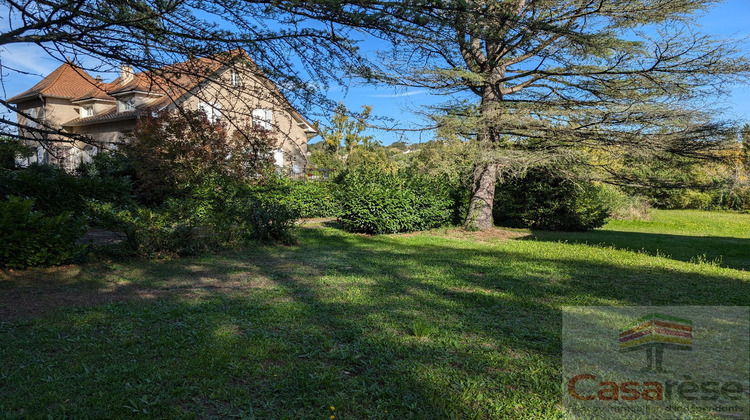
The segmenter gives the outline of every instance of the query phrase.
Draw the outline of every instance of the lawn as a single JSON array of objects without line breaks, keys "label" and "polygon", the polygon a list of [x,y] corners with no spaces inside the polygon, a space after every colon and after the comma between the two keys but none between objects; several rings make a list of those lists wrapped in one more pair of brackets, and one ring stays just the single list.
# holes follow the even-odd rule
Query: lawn
[{"label": "lawn", "polygon": [[111,262],[0,273],[0,412],[9,417],[131,417],[231,417],[341,419],[386,418],[560,418],[561,307],[567,305],[748,305],[750,295],[750,264],[750,214],[656,211],[650,221],[617,221],[591,233],[558,233],[497,230],[489,234],[472,234],[451,230],[375,237],[347,234],[326,225],[299,229],[297,246],[260,247],[205,257],[170,261]]}]

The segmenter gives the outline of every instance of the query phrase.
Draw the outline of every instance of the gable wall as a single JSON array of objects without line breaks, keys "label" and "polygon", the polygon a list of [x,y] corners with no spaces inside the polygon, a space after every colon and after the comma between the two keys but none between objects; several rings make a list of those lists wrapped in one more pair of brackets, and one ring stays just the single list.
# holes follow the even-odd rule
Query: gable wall
[{"label": "gable wall", "polygon": [[237,128],[252,126],[252,110],[257,109],[269,109],[273,111],[273,127],[271,131],[272,137],[276,142],[276,147],[283,149],[285,169],[291,171],[294,165],[301,174],[306,168],[307,136],[303,129],[295,122],[285,100],[279,97],[277,93],[261,82],[259,78],[247,72],[241,75],[242,83],[241,87],[232,87],[230,81],[230,71],[227,69],[214,77],[214,81],[204,84],[192,92],[181,105],[189,109],[196,110],[200,102],[211,104],[218,104],[221,108],[222,119],[228,125],[230,132]]},{"label": "gable wall", "polygon": [[80,116],[79,106],[72,104],[70,100],[65,99],[53,98],[45,98],[46,117],[49,124],[52,124],[55,128],[59,128],[62,124]]}]

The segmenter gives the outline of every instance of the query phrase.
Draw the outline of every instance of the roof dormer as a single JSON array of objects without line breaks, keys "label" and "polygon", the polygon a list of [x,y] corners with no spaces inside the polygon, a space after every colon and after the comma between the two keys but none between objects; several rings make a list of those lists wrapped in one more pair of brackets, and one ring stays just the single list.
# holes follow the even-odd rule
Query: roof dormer
[{"label": "roof dormer", "polygon": [[124,95],[119,97],[118,96],[117,107],[118,112],[126,112],[135,110],[136,106],[136,100],[135,95]]}]

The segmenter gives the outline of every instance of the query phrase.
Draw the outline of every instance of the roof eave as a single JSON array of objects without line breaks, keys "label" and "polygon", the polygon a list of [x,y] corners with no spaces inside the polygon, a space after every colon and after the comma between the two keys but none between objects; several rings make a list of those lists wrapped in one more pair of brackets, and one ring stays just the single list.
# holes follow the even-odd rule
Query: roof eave
[{"label": "roof eave", "polygon": [[72,100],[71,103],[76,104],[81,104],[87,102],[94,102],[98,101],[103,102],[116,102],[116,100],[114,99],[94,98],[82,98],[84,99],[80,99]]},{"label": "roof eave", "polygon": [[164,96],[164,95],[160,93],[148,92],[135,89],[130,89],[132,90],[118,91],[114,91],[108,94],[113,97],[122,96],[130,94],[138,94],[138,93],[146,95],[160,97]]},{"label": "roof eave", "polygon": [[73,99],[73,97],[67,96],[62,96],[50,95],[42,93],[31,93],[33,94],[28,94],[20,97],[16,96],[11,98],[7,100],[8,103],[15,104],[23,102],[30,100],[37,99],[41,96],[44,98],[60,99],[64,99],[68,100]]},{"label": "roof eave", "polygon": [[[67,123],[63,124],[62,127],[77,127],[93,125],[100,124],[105,124],[113,122],[123,121],[132,119],[136,119],[142,115],[133,114],[135,115],[122,116],[109,118],[101,120],[97,120],[87,121],[84,119],[71,124]],[[86,117],[89,118],[95,118],[93,117]]]}]

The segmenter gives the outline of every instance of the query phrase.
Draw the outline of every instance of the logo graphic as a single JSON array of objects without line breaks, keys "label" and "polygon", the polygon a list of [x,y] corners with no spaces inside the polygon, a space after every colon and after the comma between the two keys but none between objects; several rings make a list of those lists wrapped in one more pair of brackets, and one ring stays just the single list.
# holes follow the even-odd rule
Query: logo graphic
[{"label": "logo graphic", "polygon": [[621,331],[619,335],[619,351],[624,352],[646,350],[646,371],[664,372],[663,365],[664,349],[687,351],[691,351],[693,342],[693,328],[690,320],[659,313],[652,313],[635,321],[632,326]]},{"label": "logo graphic", "polygon": [[633,420],[705,418],[750,418],[750,307],[718,306],[565,306],[563,310],[562,337],[562,407],[565,419],[573,420],[614,419]]}]

